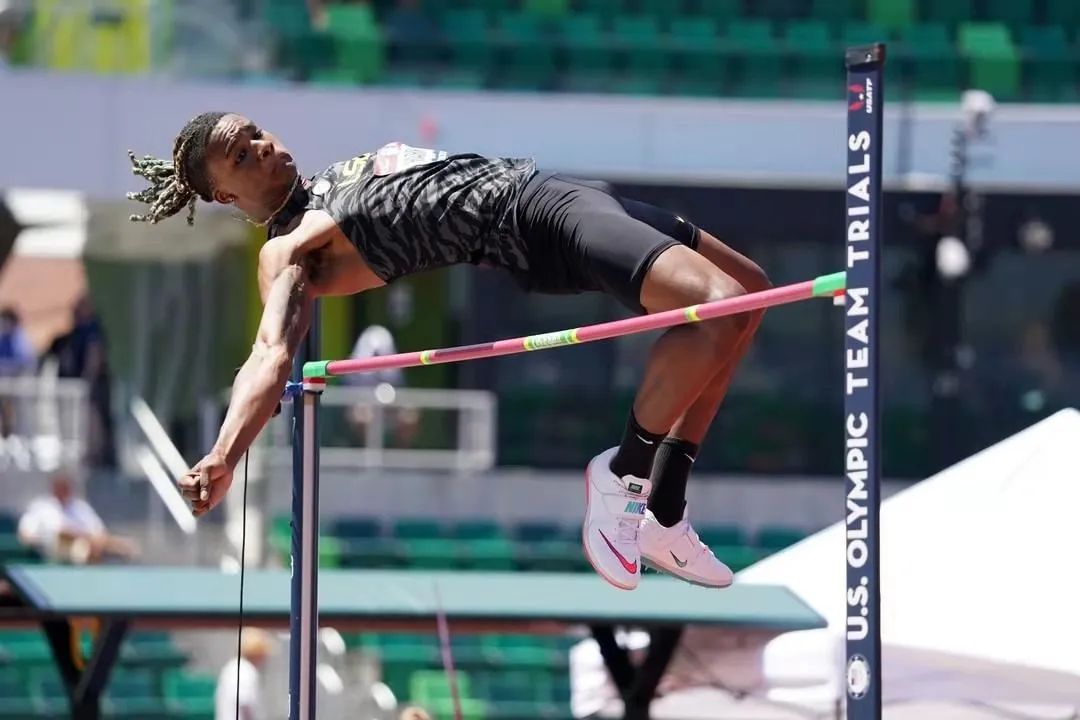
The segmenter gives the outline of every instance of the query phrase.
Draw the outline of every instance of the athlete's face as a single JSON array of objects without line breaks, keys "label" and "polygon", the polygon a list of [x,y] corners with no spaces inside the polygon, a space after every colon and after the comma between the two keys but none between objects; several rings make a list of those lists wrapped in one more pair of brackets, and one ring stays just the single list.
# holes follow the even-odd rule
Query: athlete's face
[{"label": "athlete's face", "polygon": [[296,178],[297,170],[291,155],[278,138],[254,124],[251,120],[236,114],[229,114],[222,117],[210,135],[206,152],[208,171],[213,184],[214,200],[224,204],[232,203],[251,215],[280,202]]}]

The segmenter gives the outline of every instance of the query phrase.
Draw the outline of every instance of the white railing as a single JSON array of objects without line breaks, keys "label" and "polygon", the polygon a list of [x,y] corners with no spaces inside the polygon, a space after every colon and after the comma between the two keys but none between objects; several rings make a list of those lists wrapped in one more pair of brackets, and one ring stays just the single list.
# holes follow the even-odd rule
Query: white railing
[{"label": "white railing", "polygon": [[[495,462],[497,401],[493,392],[477,390],[439,389],[394,387],[384,384],[373,388],[330,385],[322,395],[320,413],[320,464],[327,469],[342,468],[436,470],[479,472],[491,469]],[[414,415],[422,436],[425,416],[434,413],[457,413],[452,423],[453,448],[420,447],[414,444],[402,447],[387,441],[403,411]],[[268,427],[267,462],[278,467],[291,464],[291,407],[285,403],[283,411]],[[211,404],[203,407],[204,433],[209,443],[216,433],[220,409]],[[366,416],[362,433],[350,431],[345,415],[350,412],[361,412]]]},{"label": "white railing", "polygon": [[169,437],[166,431],[148,404],[140,396],[135,396],[130,403],[131,416],[141,435],[140,441],[133,447],[134,459],[161,502],[155,502],[154,494],[150,494],[150,523],[160,522],[160,510],[163,506],[183,533],[190,535],[195,533],[197,522],[188,509],[175,483],[188,469],[188,465]]},{"label": "white railing", "polygon": [[83,461],[86,448],[88,415],[87,385],[83,380],[44,376],[0,377],[0,469],[38,470],[48,472],[65,466],[76,467]]}]

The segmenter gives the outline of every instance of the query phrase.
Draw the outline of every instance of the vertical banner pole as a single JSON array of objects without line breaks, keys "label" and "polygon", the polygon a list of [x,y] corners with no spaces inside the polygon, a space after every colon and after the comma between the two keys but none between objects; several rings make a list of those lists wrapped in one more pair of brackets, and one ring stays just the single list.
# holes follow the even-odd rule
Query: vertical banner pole
[{"label": "vertical banner pole", "polygon": [[881,220],[883,117],[883,70],[886,50],[884,44],[850,48],[846,54],[848,100],[846,151],[846,262],[844,386],[846,562],[846,683],[848,720],[880,720],[882,710],[879,577],[880,433],[879,351],[880,277],[882,245]]},{"label": "vertical banner pole", "polygon": [[[316,704],[315,670],[317,661],[318,613],[317,593],[319,524],[318,519],[318,403],[323,383],[316,383],[310,387],[305,383],[302,395],[293,402],[293,475],[292,482],[290,648],[289,689],[289,720],[314,720]],[[311,328],[294,361],[292,378],[294,382],[303,382],[302,369],[305,362],[315,360],[319,354],[319,302],[315,304]]]}]

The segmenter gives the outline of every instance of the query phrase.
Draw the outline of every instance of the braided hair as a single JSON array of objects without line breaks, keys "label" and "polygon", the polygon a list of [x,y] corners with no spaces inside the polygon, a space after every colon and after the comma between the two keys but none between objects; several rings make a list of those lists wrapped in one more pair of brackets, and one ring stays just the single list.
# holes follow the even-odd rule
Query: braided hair
[{"label": "braided hair", "polygon": [[133,166],[133,172],[150,182],[151,186],[138,193],[128,193],[126,198],[146,203],[150,206],[145,215],[130,215],[131,221],[155,224],[178,213],[187,205],[188,210],[187,223],[193,226],[196,200],[200,198],[207,202],[213,202],[212,186],[207,167],[206,150],[211,133],[226,112],[207,112],[199,115],[187,123],[175,140],[171,162],[148,155],[139,160],[130,149],[128,154]]}]

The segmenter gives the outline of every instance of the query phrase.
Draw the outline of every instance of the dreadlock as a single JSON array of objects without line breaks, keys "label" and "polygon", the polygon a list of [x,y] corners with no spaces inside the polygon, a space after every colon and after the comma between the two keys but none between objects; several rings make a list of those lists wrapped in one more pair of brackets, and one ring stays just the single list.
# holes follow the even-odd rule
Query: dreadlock
[{"label": "dreadlock", "polygon": [[196,200],[201,197],[205,202],[213,202],[212,187],[206,165],[206,149],[210,134],[222,117],[228,113],[221,112],[207,112],[199,115],[187,123],[175,140],[171,162],[148,155],[139,160],[130,149],[128,154],[133,166],[133,173],[150,181],[150,187],[138,193],[128,193],[126,198],[146,203],[150,206],[145,215],[130,215],[131,221],[155,223],[179,213],[186,205],[188,209],[187,223],[193,226]]}]

